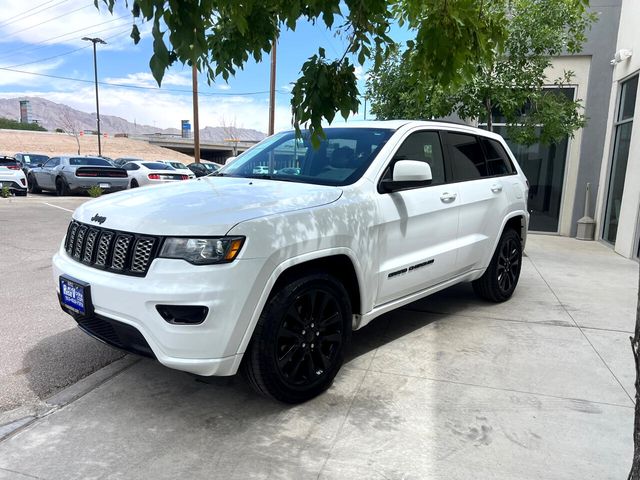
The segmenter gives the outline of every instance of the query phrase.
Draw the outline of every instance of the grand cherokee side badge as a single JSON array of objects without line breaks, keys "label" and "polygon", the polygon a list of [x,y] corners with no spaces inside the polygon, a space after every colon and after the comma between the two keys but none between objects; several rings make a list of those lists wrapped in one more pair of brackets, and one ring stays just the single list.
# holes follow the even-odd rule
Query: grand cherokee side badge
[{"label": "grand cherokee side badge", "polygon": [[96,213],[90,220],[96,222],[100,224],[102,224],[106,221],[106,217],[100,215]]}]

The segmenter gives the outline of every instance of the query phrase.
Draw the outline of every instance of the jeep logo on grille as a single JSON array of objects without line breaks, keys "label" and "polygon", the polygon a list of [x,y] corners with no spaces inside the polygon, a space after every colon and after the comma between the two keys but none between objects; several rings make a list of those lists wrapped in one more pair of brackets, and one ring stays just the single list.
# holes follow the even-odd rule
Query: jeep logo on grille
[{"label": "jeep logo on grille", "polygon": [[102,224],[106,221],[106,217],[100,215],[96,213],[90,220],[97,223]]}]

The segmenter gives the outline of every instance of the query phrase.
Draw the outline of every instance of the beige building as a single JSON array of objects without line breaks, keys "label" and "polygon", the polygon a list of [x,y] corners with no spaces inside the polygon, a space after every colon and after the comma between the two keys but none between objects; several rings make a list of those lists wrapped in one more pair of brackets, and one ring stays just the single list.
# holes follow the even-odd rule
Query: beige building
[{"label": "beige building", "polygon": [[640,96],[638,90],[640,67],[640,1],[636,0],[623,0],[616,49],[612,54],[612,77],[605,142],[601,167],[596,216],[597,238],[611,245],[617,252],[626,257],[639,258],[640,228],[639,214],[640,210]]}]

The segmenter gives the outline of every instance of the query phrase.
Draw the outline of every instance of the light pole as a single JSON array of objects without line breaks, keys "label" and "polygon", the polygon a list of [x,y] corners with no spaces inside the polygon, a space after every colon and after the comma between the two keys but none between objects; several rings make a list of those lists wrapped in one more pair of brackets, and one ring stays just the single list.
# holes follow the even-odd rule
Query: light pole
[{"label": "light pole", "polygon": [[106,42],[99,38],[95,38],[83,37],[82,40],[93,42],[94,77],[95,81],[96,103],[97,124],[98,144],[98,155],[101,156],[102,155],[101,148],[101,140],[100,119],[99,106],[98,83],[97,71],[96,48],[96,43],[106,44]]}]

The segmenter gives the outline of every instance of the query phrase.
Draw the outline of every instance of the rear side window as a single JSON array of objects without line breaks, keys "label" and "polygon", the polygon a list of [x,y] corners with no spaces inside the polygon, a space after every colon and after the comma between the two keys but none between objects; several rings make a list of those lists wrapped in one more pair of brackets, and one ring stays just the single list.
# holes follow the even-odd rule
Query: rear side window
[{"label": "rear side window", "polygon": [[487,176],[487,168],[483,152],[477,138],[473,135],[455,133],[447,132],[447,141],[449,145],[454,181],[455,182],[479,179]]},{"label": "rear side window", "polygon": [[[430,165],[432,173],[432,181],[431,185],[440,185],[445,183],[445,177],[443,156],[439,134],[434,131],[424,131],[413,133],[405,140],[396,152],[393,158],[393,163],[399,160],[411,160],[427,162]],[[391,168],[385,173],[385,177],[391,178]]]},{"label": "rear side window", "polygon": [[69,158],[69,164],[73,166],[111,166],[111,164],[106,160],[98,158],[84,157]]},{"label": "rear side window", "polygon": [[485,151],[487,163],[487,171],[489,176],[494,176],[507,175],[515,173],[515,169],[503,146],[496,140],[485,138],[480,138]]}]

